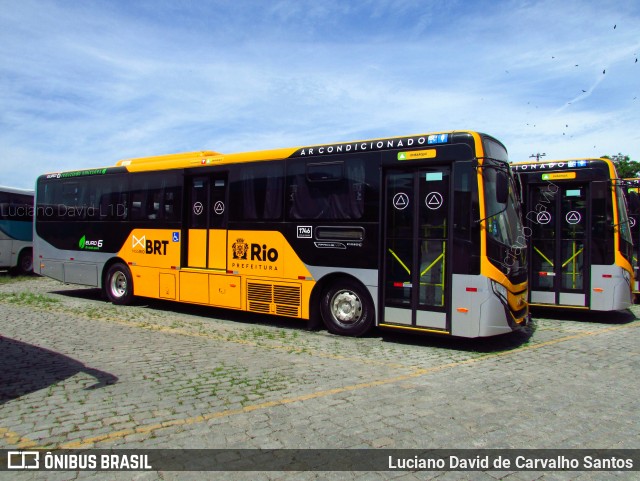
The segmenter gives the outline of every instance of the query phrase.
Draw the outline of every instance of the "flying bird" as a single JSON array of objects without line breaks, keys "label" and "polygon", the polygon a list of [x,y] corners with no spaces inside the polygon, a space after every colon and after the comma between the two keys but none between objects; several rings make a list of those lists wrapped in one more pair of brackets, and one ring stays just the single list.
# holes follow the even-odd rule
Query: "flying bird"
[{"label": "flying bird", "polygon": [[582,92],[584,93],[588,92],[586,90],[582,89]]},{"label": "flying bird", "polygon": [[606,70],[605,68],[605,71],[604,69],[602,73],[605,74]]},{"label": "flying bird", "polygon": [[616,23],[613,28],[614,29],[616,29],[617,25]]}]

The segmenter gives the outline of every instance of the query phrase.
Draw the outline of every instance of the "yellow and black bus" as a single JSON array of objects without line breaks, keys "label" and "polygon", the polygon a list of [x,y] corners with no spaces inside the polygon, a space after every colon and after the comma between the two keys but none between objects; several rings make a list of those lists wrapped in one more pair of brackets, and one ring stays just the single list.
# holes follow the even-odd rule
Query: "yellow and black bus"
[{"label": "yellow and black bus", "polygon": [[114,304],[127,304],[133,295],[299,318],[315,328],[323,323],[332,332],[356,337],[375,327],[467,337],[489,336],[517,330],[528,323],[527,268],[523,250],[516,247],[522,227],[514,180],[503,144],[490,136],[474,132],[458,131],[230,154],[205,151],[118,161],[117,166],[43,175],[37,180],[35,236],[36,272],[65,282],[100,287]]},{"label": "yellow and black bus", "polygon": [[629,221],[633,243],[633,252],[632,265],[634,269],[635,279],[633,291],[637,298],[640,293],[640,272],[639,268],[640,252],[640,178],[624,178],[623,189],[626,195]]},{"label": "yellow and black bus", "polygon": [[633,276],[632,261],[633,249],[630,226],[622,184],[611,161],[607,159],[573,159],[536,162],[512,163],[512,169],[521,183],[525,225],[524,236],[528,241],[530,305],[587,309],[601,311],[623,310],[631,306]]}]

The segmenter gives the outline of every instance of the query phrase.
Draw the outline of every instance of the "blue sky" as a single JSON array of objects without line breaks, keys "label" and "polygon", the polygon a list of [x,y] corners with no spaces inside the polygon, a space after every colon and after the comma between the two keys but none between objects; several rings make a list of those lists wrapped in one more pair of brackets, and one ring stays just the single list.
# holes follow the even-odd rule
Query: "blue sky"
[{"label": "blue sky", "polygon": [[512,161],[527,160],[532,153],[545,152],[548,159],[608,155],[620,152],[640,161],[640,41],[640,4],[637,0],[603,1],[474,1],[470,0],[294,1],[196,1],[0,0],[0,184],[30,188],[41,173],[113,165],[118,159],[186,151],[211,150],[230,152],[307,145],[458,129],[472,129],[492,134],[506,144]]}]

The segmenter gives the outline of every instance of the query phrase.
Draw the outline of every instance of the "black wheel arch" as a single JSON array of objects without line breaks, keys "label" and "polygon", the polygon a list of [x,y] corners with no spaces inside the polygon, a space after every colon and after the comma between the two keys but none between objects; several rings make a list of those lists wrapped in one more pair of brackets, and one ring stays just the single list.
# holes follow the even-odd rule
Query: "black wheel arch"
[{"label": "black wheel arch", "polygon": [[113,257],[104,264],[100,278],[100,284],[98,287],[104,291],[106,282],[106,277],[109,270],[112,265],[119,263],[123,264],[128,267],[128,263],[123,260],[122,258],[118,257]]},{"label": "black wheel arch", "polygon": [[309,329],[320,329],[326,326],[321,313],[321,304],[323,295],[328,288],[332,286],[337,285],[344,281],[353,282],[359,285],[366,296],[371,308],[373,317],[371,328],[375,327],[377,312],[377,305],[367,286],[358,278],[351,274],[340,272],[335,272],[325,276],[318,280],[311,293],[309,309],[310,317]]},{"label": "black wheel arch", "polygon": [[[34,266],[35,260],[33,256],[33,248],[30,246],[25,246],[19,251],[17,258],[17,262],[16,266],[12,267],[9,271],[12,275],[30,275],[34,273]],[[23,268],[23,264],[24,260],[28,255],[31,259],[31,269],[29,270]]]}]

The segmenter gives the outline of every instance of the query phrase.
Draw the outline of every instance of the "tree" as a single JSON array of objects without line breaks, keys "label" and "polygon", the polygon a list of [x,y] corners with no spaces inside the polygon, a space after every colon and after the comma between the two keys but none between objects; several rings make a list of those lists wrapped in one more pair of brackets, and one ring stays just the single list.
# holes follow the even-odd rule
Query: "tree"
[{"label": "tree", "polygon": [[610,156],[606,155],[602,156],[604,158],[610,159],[614,164],[616,168],[619,178],[633,178],[640,177],[640,162],[635,161],[631,160],[629,155],[625,155],[618,153],[619,154]]}]

